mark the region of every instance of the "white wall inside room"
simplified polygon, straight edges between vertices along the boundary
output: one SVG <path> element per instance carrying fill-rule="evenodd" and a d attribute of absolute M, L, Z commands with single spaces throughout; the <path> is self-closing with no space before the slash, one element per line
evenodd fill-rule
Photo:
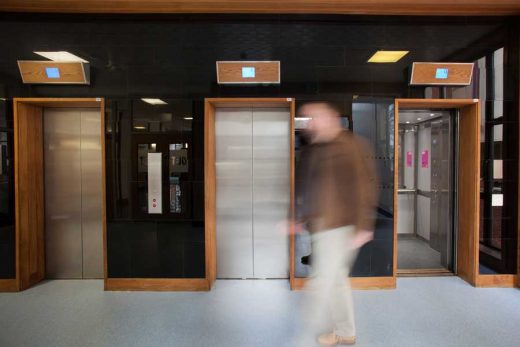
<path fill-rule="evenodd" d="M 420 124 L 418 132 L 418 167 L 417 188 L 423 191 L 430 192 L 431 188 L 431 167 L 430 163 L 431 155 L 431 128 L 425 124 Z M 430 236 L 430 198 L 418 194 L 417 207 L 417 234 L 426 239 L 429 240 Z M 428 151 L 428 168 L 423 168 L 421 164 L 421 155 L 423 151 Z"/>

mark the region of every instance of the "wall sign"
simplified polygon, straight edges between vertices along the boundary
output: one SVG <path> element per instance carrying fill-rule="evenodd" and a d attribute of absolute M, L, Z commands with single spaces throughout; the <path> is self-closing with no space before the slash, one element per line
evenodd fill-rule
<path fill-rule="evenodd" d="M 147 164 L 148 168 L 148 214 L 162 214 L 162 153 L 148 153 L 148 160 Z"/>
<path fill-rule="evenodd" d="M 471 84 L 474 66 L 474 63 L 445 63 L 423 62 L 415 62 L 413 64 L 410 85 L 458 85 L 462 86 Z"/>
<path fill-rule="evenodd" d="M 407 151 L 406 154 L 406 166 L 408 167 L 412 167 L 412 153 L 411 151 Z"/>
<path fill-rule="evenodd" d="M 217 80 L 218 84 L 280 84 L 280 61 L 216 61 L 217 75 Z"/>
<path fill-rule="evenodd" d="M 425 150 L 421 152 L 421 167 L 424 168 L 428 168 L 429 166 L 429 151 L 427 150 Z"/>
<path fill-rule="evenodd" d="M 67 62 L 45 61 L 18 61 L 19 70 L 23 83 L 28 84 L 81 84 L 86 85 L 90 84 L 90 66 L 88 63 L 78 62 Z"/>

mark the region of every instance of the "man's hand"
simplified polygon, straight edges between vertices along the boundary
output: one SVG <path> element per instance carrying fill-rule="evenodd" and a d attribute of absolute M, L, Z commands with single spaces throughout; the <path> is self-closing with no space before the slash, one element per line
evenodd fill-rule
<path fill-rule="evenodd" d="M 356 249 L 360 248 L 367 243 L 373 240 L 374 234 L 374 232 L 370 230 L 357 230 L 351 244 L 352 249 Z"/>
<path fill-rule="evenodd" d="M 296 222 L 293 220 L 287 219 L 289 220 L 281 220 L 281 221 L 277 223 L 276 227 L 279 232 L 285 234 L 297 234 L 302 232 L 306 229 L 303 227 L 303 223 Z"/>

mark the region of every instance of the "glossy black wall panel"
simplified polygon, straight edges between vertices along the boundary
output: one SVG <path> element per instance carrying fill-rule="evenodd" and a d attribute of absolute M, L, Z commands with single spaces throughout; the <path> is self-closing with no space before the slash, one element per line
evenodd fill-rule
<path fill-rule="evenodd" d="M 13 135 L 12 112 L 5 101 L 0 101 L 0 279 L 6 279 L 15 278 L 15 218 L 14 205 L 13 146 Z"/>

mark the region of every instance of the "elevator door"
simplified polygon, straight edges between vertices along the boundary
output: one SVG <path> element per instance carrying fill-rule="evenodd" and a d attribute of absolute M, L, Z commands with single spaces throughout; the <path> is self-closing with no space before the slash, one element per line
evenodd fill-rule
<path fill-rule="evenodd" d="M 452 201 L 453 191 L 453 166 L 454 160 L 453 156 L 452 131 L 451 116 L 448 111 L 443 116 L 431 123 L 431 184 L 430 217 L 430 244 L 432 248 L 440 252 L 442 266 L 448 269 L 452 268 L 452 250 L 453 244 L 452 239 L 452 213 L 453 205 Z"/>
<path fill-rule="evenodd" d="M 50 108 L 44 110 L 44 134 L 45 200 L 45 230 L 46 278 L 58 279 L 103 278 L 102 230 L 102 205 L 101 126 L 100 110 L 69 108 Z"/>
<path fill-rule="evenodd" d="M 220 108 L 216 110 L 215 127 L 216 140 L 217 214 L 217 278 L 287 278 L 289 263 L 288 237 L 275 228 L 277 223 L 287 218 L 290 200 L 290 109 L 272 108 Z"/>

